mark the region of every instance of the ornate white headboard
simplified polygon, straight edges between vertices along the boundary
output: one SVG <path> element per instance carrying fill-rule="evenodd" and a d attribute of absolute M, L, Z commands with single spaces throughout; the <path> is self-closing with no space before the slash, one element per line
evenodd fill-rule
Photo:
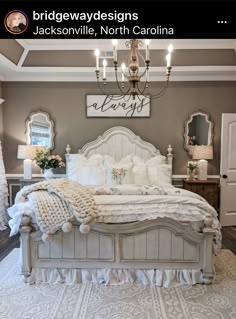
<path fill-rule="evenodd" d="M 153 156 L 157 155 L 161 155 L 160 151 L 156 147 L 150 143 L 144 141 L 138 136 L 133 133 L 130 129 L 124 127 L 116 126 L 118 127 L 113 127 L 107 130 L 104 134 L 100 136 L 95 140 L 84 145 L 83 148 L 78 151 L 79 154 L 84 154 L 87 158 L 94 154 L 110 155 L 114 157 L 116 161 L 118 161 L 125 156 L 130 154 L 134 154 L 146 160 Z M 166 157 L 166 163 L 172 165 L 172 161 L 173 157 L 171 145 L 167 148 L 168 153 Z M 71 146 L 67 145 L 66 150 L 66 155 L 70 155 L 70 147 Z"/>

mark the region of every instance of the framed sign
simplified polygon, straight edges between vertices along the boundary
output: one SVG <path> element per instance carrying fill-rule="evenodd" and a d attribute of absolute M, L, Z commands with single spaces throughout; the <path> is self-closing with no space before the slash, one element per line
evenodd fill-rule
<path fill-rule="evenodd" d="M 86 103 L 87 117 L 126 117 L 130 118 L 143 117 L 150 117 L 150 96 L 145 96 L 141 95 L 135 96 L 135 100 L 131 95 L 126 96 L 114 95 L 86 95 Z"/>

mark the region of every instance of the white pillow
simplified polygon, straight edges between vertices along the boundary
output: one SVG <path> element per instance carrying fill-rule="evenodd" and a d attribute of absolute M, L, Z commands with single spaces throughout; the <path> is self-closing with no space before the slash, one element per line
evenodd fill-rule
<path fill-rule="evenodd" d="M 146 165 L 141 165 L 137 166 L 134 166 L 132 170 L 133 172 L 133 183 L 137 185 L 145 185 L 149 184 L 149 182 L 147 173 L 147 169 Z"/>
<path fill-rule="evenodd" d="M 123 164 L 132 162 L 133 155 L 129 154 L 131 155 L 128 155 L 121 159 L 120 161 L 116 162 L 114 158 L 112 156 L 108 155 L 104 155 L 104 163 L 110 163 L 115 164 L 113 163 L 118 164 Z"/>
<path fill-rule="evenodd" d="M 125 175 L 121 180 L 121 184 L 133 184 L 133 178 L 132 171 L 133 163 L 125 163 L 123 164 L 119 162 L 117 163 L 106 163 L 107 177 L 107 184 L 110 185 L 116 185 L 117 183 L 113 176 L 112 172 L 117 169 L 118 170 L 122 169 L 126 170 L 126 174 Z"/>
<path fill-rule="evenodd" d="M 148 166 L 147 169 L 149 182 L 150 184 L 159 185 L 172 185 L 172 177 L 171 166 L 167 164 L 162 164 L 155 167 Z"/>
<path fill-rule="evenodd" d="M 78 180 L 77 181 L 82 185 L 106 185 L 106 170 L 104 166 L 94 166 L 90 165 L 92 166 L 81 166 L 79 170 Z"/>
<path fill-rule="evenodd" d="M 67 177 L 68 179 L 76 181 L 84 185 L 88 185 L 91 181 L 93 186 L 94 185 L 99 185 L 106 184 L 106 172 L 104 167 L 102 170 L 103 160 L 103 156 L 98 154 L 95 154 L 90 157 L 91 158 L 87 158 L 83 155 L 77 154 L 70 154 L 69 157 L 67 164 Z"/>
<path fill-rule="evenodd" d="M 140 165 L 155 166 L 166 163 L 165 162 L 165 156 L 159 155 L 154 156 L 145 161 L 145 160 L 138 156 L 134 155 L 132 160 L 134 163 L 134 165 Z"/>

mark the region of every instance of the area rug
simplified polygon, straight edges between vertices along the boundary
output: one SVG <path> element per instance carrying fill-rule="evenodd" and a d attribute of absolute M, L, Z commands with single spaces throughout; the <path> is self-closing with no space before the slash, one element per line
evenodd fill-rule
<path fill-rule="evenodd" d="M 93 284 L 81 285 L 83 284 L 71 285 L 61 284 L 55 285 L 43 284 L 33 285 L 25 284 L 22 278 L 19 274 L 19 267 L 18 263 L 19 249 L 14 249 L 0 264 L 0 319 L 7 319 L 124 319 L 219 319 L 236 319 L 236 257 L 230 250 L 222 250 L 220 256 L 216 257 L 216 266 L 217 276 L 214 284 L 210 285 L 197 285 L 193 287 L 182 286 L 168 289 L 155 287 L 137 285 L 105 286 L 97 286 Z"/>

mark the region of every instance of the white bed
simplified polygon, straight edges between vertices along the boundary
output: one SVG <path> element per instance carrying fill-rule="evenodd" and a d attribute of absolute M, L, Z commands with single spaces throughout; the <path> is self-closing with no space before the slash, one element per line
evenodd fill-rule
<path fill-rule="evenodd" d="M 122 223 L 112 220 L 108 223 L 99 222 L 92 224 L 90 232 L 82 234 L 79 229 L 79 223 L 74 223 L 72 231 L 68 233 L 58 232 L 54 234 L 49 242 L 43 242 L 41 232 L 28 215 L 23 217 L 21 223 L 21 230 L 22 273 L 28 282 L 56 282 L 65 281 L 69 283 L 89 281 L 108 284 L 129 282 L 138 280 L 145 284 L 149 283 L 161 286 L 169 287 L 173 282 L 183 284 L 212 283 L 215 275 L 213 245 L 215 231 L 212 227 L 214 217 L 202 217 L 202 220 L 191 218 L 187 220 L 185 212 L 183 220 L 162 215 L 154 219 L 146 220 L 143 216 L 137 221 Z M 152 144 L 145 142 L 128 129 L 123 127 L 115 127 L 110 129 L 93 141 L 85 145 L 79 152 L 89 158 L 94 154 L 109 155 L 113 156 L 117 161 L 130 154 L 134 154 L 146 160 L 161 153 Z M 170 145 L 165 160 L 171 170 L 173 156 Z M 66 152 L 67 164 L 74 155 L 69 153 L 71 148 L 67 145 Z M 203 200 L 202 205 L 209 205 Z"/>

